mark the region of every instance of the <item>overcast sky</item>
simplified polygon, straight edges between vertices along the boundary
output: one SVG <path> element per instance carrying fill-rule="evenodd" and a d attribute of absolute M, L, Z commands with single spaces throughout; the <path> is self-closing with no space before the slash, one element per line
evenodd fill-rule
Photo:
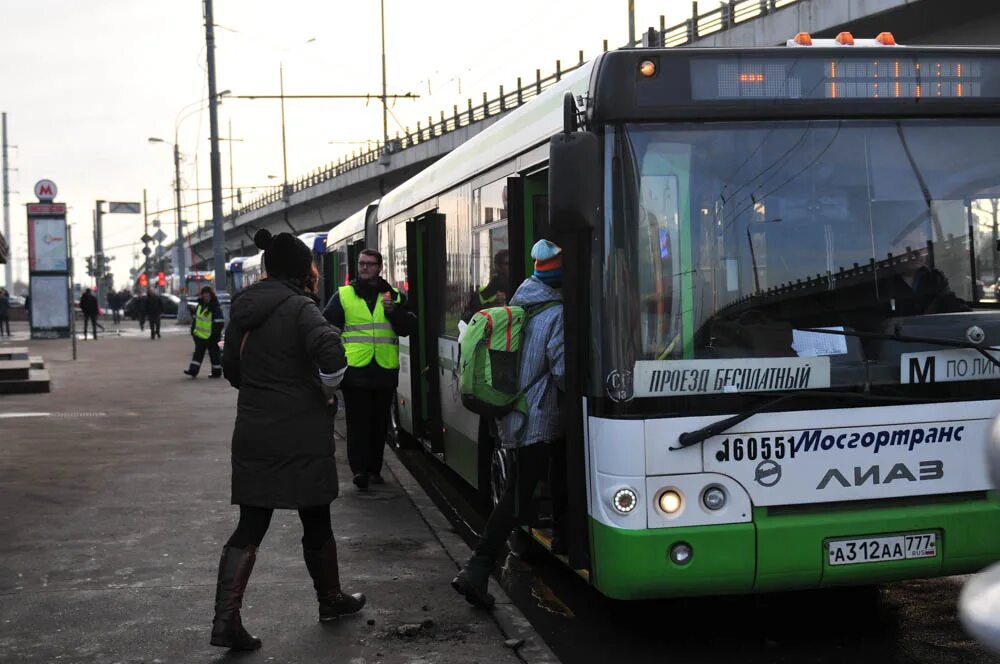
<path fill-rule="evenodd" d="M 27 274 L 25 203 L 34 201 L 33 184 L 43 177 L 57 182 L 60 200 L 68 204 L 78 266 L 92 250 L 92 214 L 95 200 L 140 201 L 146 188 L 151 213 L 162 209 L 163 231 L 174 237 L 172 144 L 176 127 L 182 159 L 183 203 L 201 199 L 206 204 L 187 213 L 188 221 L 210 218 L 210 185 L 205 41 L 201 0 L 4 0 L 0 9 L 0 110 L 8 113 L 10 159 L 12 254 L 16 280 Z M 582 48 L 588 60 L 600 50 L 604 38 L 613 49 L 628 40 L 628 0 L 506 0 L 500 3 L 474 0 L 385 0 L 388 93 L 416 93 L 420 100 L 400 100 L 391 106 L 390 134 L 472 99 L 479 103 L 485 90 L 494 98 L 501 84 L 513 89 L 518 75 L 531 80 L 537 67 L 551 74 L 557 59 L 572 63 Z M 282 64 L 286 94 L 363 94 L 381 91 L 379 0 L 214 0 L 218 89 L 238 94 L 277 94 Z M 288 100 L 286 104 L 288 178 L 292 180 L 382 136 L 382 116 L 378 101 Z M 233 99 L 220 106 L 220 134 L 241 140 L 221 143 L 223 186 L 229 188 L 230 144 L 235 182 L 247 202 L 257 188 L 281 183 L 282 169 L 280 109 L 278 101 Z M 105 215 L 105 252 L 116 257 L 113 267 L 118 285 L 123 285 L 141 247 L 142 215 Z M 689 0 L 635 0 L 637 34 L 666 15 L 668 26 L 681 22 L 692 11 Z M 165 144 L 149 144 L 148 137 L 164 138 Z"/>

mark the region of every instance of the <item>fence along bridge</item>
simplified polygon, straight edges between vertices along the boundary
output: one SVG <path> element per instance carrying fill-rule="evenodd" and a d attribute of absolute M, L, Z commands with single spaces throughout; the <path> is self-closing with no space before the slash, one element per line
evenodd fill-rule
<path fill-rule="evenodd" d="M 554 72 L 544 76 L 539 68 L 531 79 L 518 78 L 515 85 L 507 90 L 502 84 L 494 97 L 484 91 L 481 100 L 468 99 L 465 107 L 456 106 L 399 133 L 385 144 L 378 140 L 369 148 L 318 168 L 296 180 L 278 186 L 243 205 L 232 208 L 224 220 L 227 258 L 256 253 L 251 237 L 258 228 L 297 233 L 325 231 L 401 183 L 542 92 L 585 63 L 583 50 L 571 65 L 556 60 Z M 729 0 L 721 3 L 693 2 L 691 16 L 677 25 L 666 26 L 664 16 L 651 30 L 664 46 L 776 46 L 800 31 L 830 38 L 843 29 L 859 36 L 872 36 L 885 30 L 894 32 L 902 44 L 995 44 L 1000 30 L 1000 6 L 992 0 L 963 0 L 960 13 L 954 4 L 929 0 Z M 188 237 L 194 254 L 193 269 L 210 268 L 212 231 L 210 219 Z M 641 36 L 633 45 L 641 45 Z"/>

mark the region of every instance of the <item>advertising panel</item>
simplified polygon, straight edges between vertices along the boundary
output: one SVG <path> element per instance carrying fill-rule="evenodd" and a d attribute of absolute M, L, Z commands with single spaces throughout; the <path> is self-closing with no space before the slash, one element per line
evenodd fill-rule
<path fill-rule="evenodd" d="M 38 218 L 31 217 L 28 224 L 29 242 L 29 255 L 30 271 L 35 272 L 64 272 L 68 270 L 68 255 L 66 237 L 66 221 L 64 217 Z"/>
<path fill-rule="evenodd" d="M 37 338 L 69 337 L 69 299 L 67 275 L 31 275 L 30 280 L 30 291 L 32 299 L 32 337 Z"/>

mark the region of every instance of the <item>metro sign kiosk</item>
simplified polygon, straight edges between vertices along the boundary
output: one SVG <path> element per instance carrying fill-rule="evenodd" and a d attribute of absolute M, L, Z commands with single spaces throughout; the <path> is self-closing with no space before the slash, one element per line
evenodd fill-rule
<path fill-rule="evenodd" d="M 30 295 L 31 299 L 30 314 L 31 335 L 32 339 L 49 338 L 69 338 L 70 332 L 71 303 L 69 289 L 70 266 L 65 203 L 53 203 L 58 190 L 54 182 L 42 179 L 35 184 L 35 194 L 40 202 L 27 205 Z"/>

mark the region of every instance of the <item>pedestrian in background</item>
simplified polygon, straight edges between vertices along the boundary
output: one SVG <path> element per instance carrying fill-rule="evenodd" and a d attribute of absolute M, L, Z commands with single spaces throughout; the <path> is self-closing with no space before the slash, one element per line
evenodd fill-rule
<path fill-rule="evenodd" d="M 140 327 L 140 331 L 144 331 L 148 313 L 147 310 L 148 302 L 146 293 L 140 292 L 136 297 L 136 301 L 134 305 L 136 316 L 139 322 Z M 152 292 L 151 288 L 147 292 Z"/>
<path fill-rule="evenodd" d="M 191 333 L 195 344 L 195 348 L 189 368 L 183 372 L 193 378 L 198 375 L 206 350 L 208 351 L 211 363 L 211 371 L 210 378 L 218 378 L 222 377 L 221 355 L 218 343 L 222 336 L 225 321 L 221 306 L 211 286 L 206 286 L 201 289 L 198 304 L 191 322 Z"/>
<path fill-rule="evenodd" d="M 384 482 L 381 473 L 386 435 L 399 372 L 398 336 L 407 336 L 416 330 L 416 315 L 406 309 L 406 295 L 395 289 L 381 276 L 383 262 L 381 254 L 373 249 L 363 249 L 358 258 L 358 278 L 338 289 L 325 308 L 324 315 L 328 321 L 342 330 L 348 365 L 342 387 L 346 419 L 348 458 L 354 476 L 353 481 L 360 491 L 367 491 L 370 483 L 380 484 Z"/>
<path fill-rule="evenodd" d="M 143 317 L 148 317 L 151 335 L 151 339 L 162 338 L 160 333 L 161 325 L 161 317 L 163 313 L 163 299 L 151 288 L 149 288 L 143 302 L 141 304 L 141 309 Z"/>
<path fill-rule="evenodd" d="M 535 269 L 531 277 L 521 283 L 510 302 L 511 306 L 520 306 L 529 310 L 554 303 L 530 317 L 525 328 L 518 379 L 519 389 L 526 390 L 527 420 L 517 411 L 500 418 L 498 429 L 502 448 L 513 450 L 514 462 L 503 494 L 490 515 L 472 556 L 452 582 L 453 588 L 475 606 L 488 609 L 494 605 L 494 598 L 488 591 L 488 580 L 506 541 L 512 530 L 519 522 L 525 506 L 530 505 L 537 486 L 548 477 L 552 446 L 563 437 L 559 405 L 565 375 L 562 288 L 562 249 L 548 240 L 540 240 L 532 247 Z"/>
<path fill-rule="evenodd" d="M 268 276 L 234 296 L 224 347 L 224 377 L 239 390 L 236 421 L 232 441 L 232 503 L 240 506 L 239 523 L 223 549 L 219 569 L 211 644 L 242 650 L 259 649 L 261 642 L 243 628 L 240 612 L 243 595 L 274 509 L 297 509 L 303 528 L 303 557 L 319 602 L 319 621 L 328 621 L 360 610 L 366 602 L 364 594 L 348 594 L 341 589 L 337 550 L 330 519 L 330 503 L 339 495 L 334 452 L 334 420 L 327 405 L 344 373 L 346 359 L 338 330 L 323 319 L 314 294 L 316 282 L 312 275 L 312 253 L 306 245 L 287 232 L 274 236 L 262 229 L 253 239 L 264 252 L 263 263 Z"/>
<path fill-rule="evenodd" d="M 87 288 L 81 296 L 79 303 L 80 308 L 84 318 L 84 340 L 87 336 L 88 322 L 92 330 L 93 338 L 97 340 L 97 330 L 98 324 L 97 320 L 99 312 L 98 300 L 92 293 L 91 289 Z"/>
<path fill-rule="evenodd" d="M 0 336 L 11 336 L 9 319 L 10 299 L 9 293 L 4 289 L 0 288 Z"/>
<path fill-rule="evenodd" d="M 116 327 L 119 326 L 121 321 L 119 312 L 120 300 L 118 293 L 112 290 L 108 292 L 106 297 L 107 303 L 107 307 L 112 310 L 113 322 Z"/>

